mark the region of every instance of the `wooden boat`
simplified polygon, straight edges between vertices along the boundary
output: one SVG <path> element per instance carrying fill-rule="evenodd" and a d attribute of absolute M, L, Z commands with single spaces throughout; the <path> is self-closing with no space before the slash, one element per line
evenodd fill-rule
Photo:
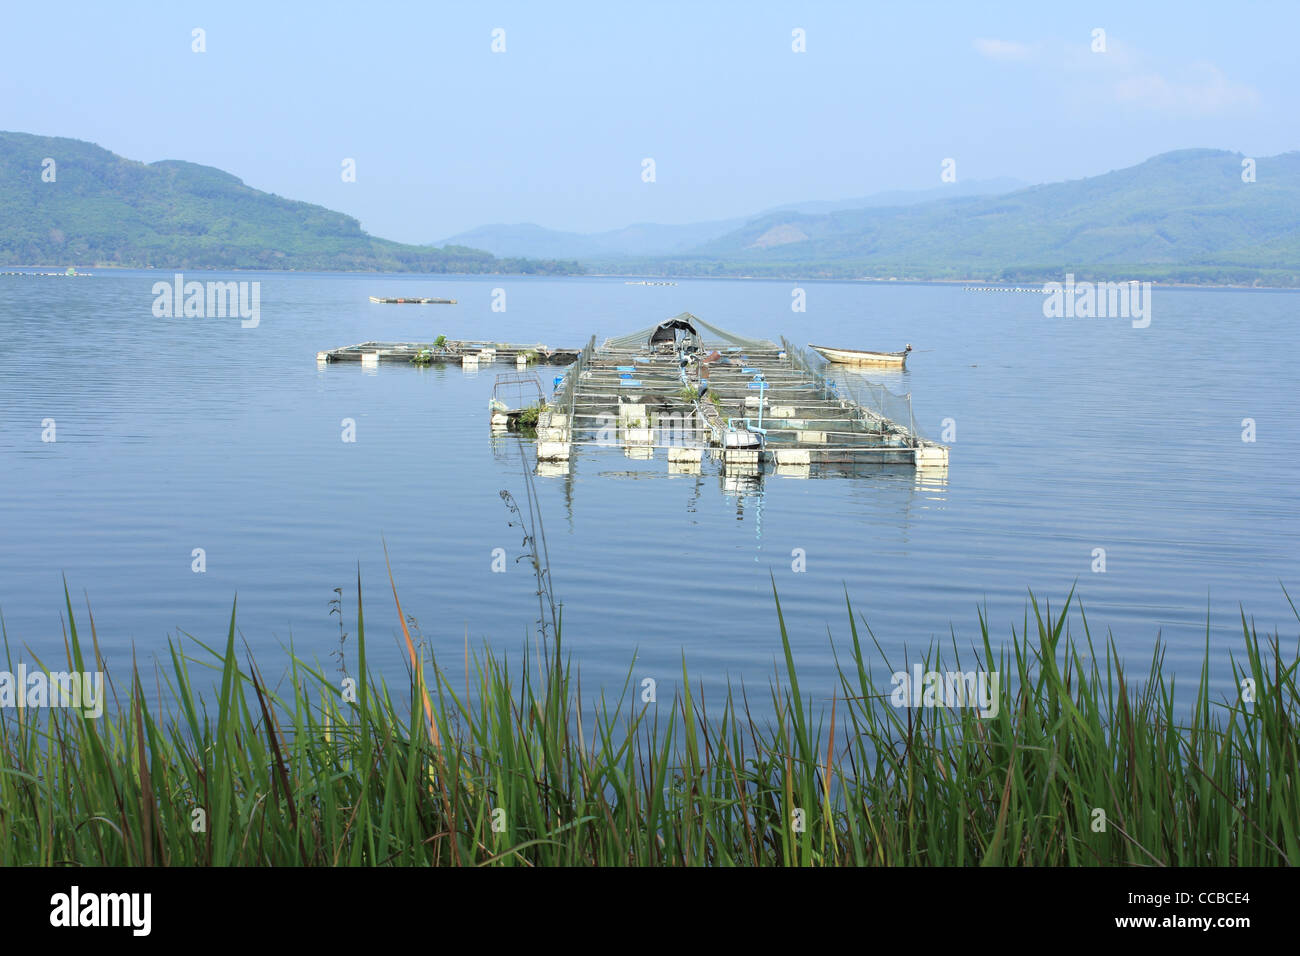
<path fill-rule="evenodd" d="M 904 368 L 908 353 L 913 350 L 911 344 L 907 344 L 904 350 L 895 352 L 883 352 L 837 348 L 820 346 L 810 344 L 809 348 L 815 350 L 830 362 L 838 364 L 881 366 Z"/>
<path fill-rule="evenodd" d="M 415 297 L 409 298 L 383 297 L 369 296 L 371 303 L 392 304 L 456 304 L 456 300 L 444 298 L 421 298 Z"/>

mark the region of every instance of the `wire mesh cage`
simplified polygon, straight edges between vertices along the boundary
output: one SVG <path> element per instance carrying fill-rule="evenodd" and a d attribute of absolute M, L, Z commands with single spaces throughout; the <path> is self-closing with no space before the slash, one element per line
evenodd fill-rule
<path fill-rule="evenodd" d="M 507 411 L 519 410 L 535 406 L 539 408 L 545 405 L 542 384 L 536 374 L 525 372 L 498 373 L 494 383 L 491 405 L 494 410 Z"/>

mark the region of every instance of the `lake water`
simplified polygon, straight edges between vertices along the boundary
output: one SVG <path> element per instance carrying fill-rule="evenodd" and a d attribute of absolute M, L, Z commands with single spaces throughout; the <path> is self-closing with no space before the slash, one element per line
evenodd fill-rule
<path fill-rule="evenodd" d="M 1145 667 L 1158 632 L 1170 642 L 1165 666 L 1186 680 L 1199 670 L 1209 612 L 1214 660 L 1240 645 L 1240 608 L 1293 649 L 1298 627 L 1279 582 L 1296 592 L 1300 497 L 1294 477 L 1300 439 L 1295 409 L 1296 293 L 1155 289 L 1150 327 L 1136 330 L 1127 319 L 1045 319 L 1040 294 L 971 292 L 960 286 L 688 279 L 670 287 L 629 286 L 621 279 L 187 273 L 187 278 L 261 281 L 261 324 L 244 329 L 238 319 L 154 318 L 152 284 L 170 274 L 119 272 L 78 279 L 0 278 L 0 607 L 9 639 L 52 664 L 61 659 L 64 576 L 83 624 L 87 594 L 111 671 L 123 679 L 133 648 L 145 662 L 180 631 L 219 642 L 238 592 L 240 629 L 268 674 L 281 672 L 286 643 L 327 665 L 339 639 L 328 601 L 344 588 L 347 631 L 355 632 L 355 580 L 361 566 L 373 665 L 400 682 L 405 668 L 380 542 L 386 538 L 403 606 L 454 673 L 466 642 L 516 651 L 538 616 L 533 582 L 498 491 L 524 492 L 515 446 L 490 439 L 486 405 L 501 364 L 472 373 L 455 368 L 316 366 L 316 351 L 368 340 L 430 340 L 437 335 L 573 346 L 634 330 L 685 310 L 739 334 L 883 349 L 916 346 L 907 372 L 875 376 L 896 391 L 911 391 L 917 426 L 937 440 L 947 418 L 956 427 L 946 482 L 918 482 L 911 467 L 825 480 L 767 476 L 759 493 L 731 494 L 713 464 L 699 477 L 669 475 L 666 460 L 632 461 L 616 449 L 579 448 L 568 477 L 537 479 L 557 596 L 564 604 L 566 643 L 581 669 L 584 693 L 621 687 L 629 668 L 671 694 L 684 658 L 692 675 L 717 691 L 727 678 L 763 691 L 781 652 L 771 587 L 775 577 L 806 692 L 830 696 L 830 635 L 847 642 L 846 592 L 896 664 L 910 664 L 931 640 L 977 641 L 977 609 L 985 606 L 995 639 L 1022 625 L 1029 590 L 1057 606 L 1075 582 L 1094 633 L 1110 629 L 1131 664 Z M 458 306 L 374 306 L 369 294 L 453 296 Z M 493 548 L 510 553 L 507 573 L 492 573 Z M 806 289 L 807 312 L 791 311 L 794 286 Z M 356 420 L 356 442 L 342 442 L 342 419 Z M 506 312 L 492 312 L 493 289 L 505 289 Z M 1257 441 L 1242 441 L 1244 418 L 1255 420 Z M 804 549 L 806 572 L 792 571 L 792 550 Z M 205 550 L 206 572 L 192 571 L 194 548 Z M 1105 548 L 1105 573 L 1093 572 L 1095 548 Z M 52 418 L 56 441 L 41 441 Z"/>

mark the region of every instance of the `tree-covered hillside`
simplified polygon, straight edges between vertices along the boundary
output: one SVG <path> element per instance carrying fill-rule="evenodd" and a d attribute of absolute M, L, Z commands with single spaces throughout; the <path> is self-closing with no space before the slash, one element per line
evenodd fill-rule
<path fill-rule="evenodd" d="M 740 229 L 680 256 L 636 263 L 637 271 L 694 274 L 808 275 L 1029 280 L 1057 277 L 1069 270 L 1083 277 L 1136 278 L 1205 283 L 1258 281 L 1277 285 L 1300 286 L 1300 152 L 1258 159 L 1253 182 L 1243 181 L 1243 155 L 1226 151 L 1197 149 L 1166 153 L 1129 168 L 1086 179 L 1031 187 L 1000 196 L 959 198 L 905 207 L 834 211 L 826 214 L 773 213 L 753 220 Z"/>
<path fill-rule="evenodd" d="M 80 140 L 0 131 L 0 265 L 79 265 L 153 268 L 565 273 L 582 271 L 575 262 L 498 259 L 484 251 L 458 246 L 411 246 L 366 235 L 356 219 L 324 208 L 259 191 L 224 171 L 183 161 L 135 162 Z"/>

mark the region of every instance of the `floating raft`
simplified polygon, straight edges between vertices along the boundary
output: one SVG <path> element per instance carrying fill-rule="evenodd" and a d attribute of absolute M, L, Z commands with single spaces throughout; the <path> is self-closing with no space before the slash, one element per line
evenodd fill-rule
<path fill-rule="evenodd" d="M 699 474 L 706 461 L 717 462 L 726 481 L 750 482 L 769 471 L 785 477 L 841 476 L 885 466 L 914 466 L 918 482 L 946 476 L 950 449 L 921 435 L 914 422 L 909 394 L 900 395 L 789 343 L 746 338 L 721 330 L 685 312 L 653 327 L 597 345 L 594 335 L 582 350 L 480 341 L 447 341 L 437 348 L 429 343 L 368 342 L 317 353 L 318 362 L 457 364 L 472 368 L 501 361 L 569 366 L 537 391 L 553 390 L 536 422 L 538 474 L 566 475 L 578 449 L 618 451 L 631 459 L 667 458 L 669 474 Z M 509 426 L 511 403 L 499 400 L 490 406 L 494 424 Z"/>
<path fill-rule="evenodd" d="M 325 363 L 357 362 L 365 365 L 383 363 L 433 364 L 474 364 L 508 360 L 517 364 L 521 358 L 527 363 L 566 365 L 575 361 L 579 353 L 576 349 L 551 349 L 541 344 L 527 345 L 468 340 L 448 340 L 438 347 L 431 343 L 390 342 L 370 341 L 317 353 L 317 361 Z"/>
<path fill-rule="evenodd" d="M 413 297 L 383 297 L 369 296 L 370 302 L 381 304 L 456 304 L 456 300 L 447 298 Z"/>
<path fill-rule="evenodd" d="M 843 471 L 836 466 L 893 464 L 938 469 L 947 468 L 948 448 L 921 436 L 912 417 L 910 395 L 897 395 L 852 373 L 846 374 L 790 343 L 744 338 L 710 325 L 687 312 L 658 325 L 596 346 L 594 337 L 565 375 L 550 406 L 565 423 L 566 433 L 539 445 L 538 459 L 568 460 L 571 447 L 621 449 L 627 457 L 645 459 L 666 453 L 670 471 L 696 474 L 705 458 L 721 461 L 724 474 L 756 474 L 771 464 L 781 473 L 798 476 Z"/>
<path fill-rule="evenodd" d="M 90 277 L 95 274 L 74 271 L 58 272 L 9 271 L 2 271 L 0 276 L 15 277 L 65 278 L 76 277 Z"/>

